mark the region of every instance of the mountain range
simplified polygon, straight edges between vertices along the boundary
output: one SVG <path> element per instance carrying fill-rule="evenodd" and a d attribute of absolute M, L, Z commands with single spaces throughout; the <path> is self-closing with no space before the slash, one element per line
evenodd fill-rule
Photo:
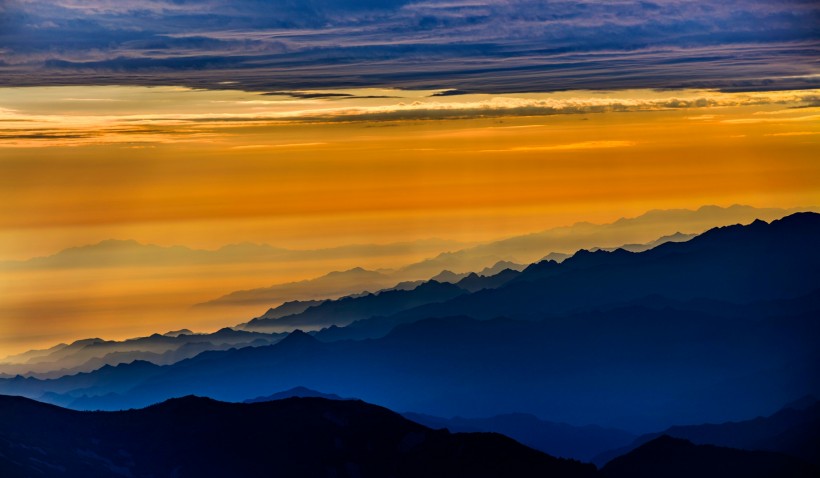
<path fill-rule="evenodd" d="M 400 307 L 414 318 L 465 314 L 473 316 L 516 315 L 537 311 L 543 313 L 566 312 L 586 306 L 599 306 L 619 300 L 632 300 L 655 293 L 670 298 L 690 299 L 713 296 L 740 302 L 792 290 L 796 278 L 790 276 L 793 271 L 799 278 L 802 270 L 817 277 L 816 263 L 806 263 L 781 251 L 765 237 L 759 237 L 756 242 L 742 245 L 746 250 L 725 247 L 724 242 L 742 226 L 729 226 L 712 230 L 693 240 L 684 242 L 664 242 L 640 255 L 623 249 L 587 251 L 582 250 L 561 263 L 549 260 L 530 265 L 520 273 L 509 269 L 482 279 L 475 275 L 465 277 L 454 284 L 474 294 L 458 294 L 453 290 L 453 300 L 442 301 L 440 296 L 427 299 L 418 291 L 389 292 L 403 296 L 418 295 L 416 302 L 420 306 L 426 302 L 426 307 Z M 397 314 L 395 308 L 374 309 L 369 303 L 377 301 L 401 305 L 380 295 L 347 298 L 314 306 L 291 316 L 273 319 L 257 318 L 246 325 L 250 330 L 265 325 L 289 326 L 313 329 L 321 325 L 343 325 L 373 316 Z M 757 254 L 763 260 L 779 261 L 781 255 L 787 262 L 767 276 L 770 280 L 766 283 L 753 269 L 759 267 L 753 262 L 746 263 L 746 270 L 724 266 Z M 691 281 L 707 266 L 715 270 L 706 274 L 711 282 L 701 280 Z M 677 268 L 676 274 L 662 274 L 659 269 Z M 764 221 L 758 221 L 746 227 L 769 227 Z M 809 293 L 811 289 L 795 287 L 795 293 Z M 800 242 L 799 236 L 792 234 L 783 238 Z M 778 227 L 786 228 L 788 224 L 775 221 Z M 689 255 L 697 255 L 695 263 L 688 260 Z M 540 306 L 531 299 L 537 298 L 542 301 Z M 589 289 L 596 291 L 597 297 L 590 295 Z M 540 295 L 536 288 L 547 291 Z M 777 230 L 767 232 L 777 236 Z"/>
<path fill-rule="evenodd" d="M 580 252 L 561 263 L 545 262 L 532 265 L 498 288 L 462 293 L 450 299 L 309 334 L 296 331 L 274 345 L 206 352 L 166 367 L 140 362 L 49 380 L 22 377 L 0 380 L 0 391 L 86 409 L 117 409 L 144 406 L 175 396 L 197 394 L 234 402 L 300 386 L 356 397 L 391 408 L 438 416 L 491 416 L 512 411 L 532 414 L 551 421 L 621 428 L 631 433 L 650 432 L 677 424 L 740 419 L 774 411 L 797 396 L 820 393 L 820 380 L 815 372 L 820 334 L 817 320 L 820 285 L 820 214 L 800 213 L 773 222 L 715 228 L 685 243 L 667 243 L 645 252 Z"/>
<path fill-rule="evenodd" d="M 330 273 L 315 279 L 277 285 L 268 288 L 234 292 L 216 300 L 199 305 L 233 305 L 255 303 L 266 304 L 286 301 L 245 324 L 239 324 L 236 328 L 257 332 L 278 333 L 300 328 L 310 330 L 330 325 L 342 325 L 374 315 L 387 315 L 409 307 L 391 303 L 384 297 L 370 297 L 354 303 L 349 300 L 389 292 L 396 296 L 405 296 L 404 303 L 417 305 L 440 300 L 441 294 L 428 294 L 434 287 L 429 285 L 409 294 L 395 294 L 394 291 L 411 291 L 424 284 L 426 280 L 395 282 L 402 272 L 393 270 L 371 271 L 358 267 L 349 270 Z M 37 350 L 5 358 L 0 366 L 0 378 L 18 375 L 51 378 L 142 359 L 157 364 L 170 364 L 208 350 L 216 350 L 275 342 L 276 338 L 261 337 L 259 341 L 226 341 L 221 338 L 212 342 L 198 334 L 188 331 L 191 337 L 155 344 L 157 335 L 127 340 L 118 345 L 113 341 L 92 338 L 56 346 L 47 351 Z M 137 264 L 147 268 L 158 256 L 168 264 L 223 262 L 272 259 L 274 255 L 293 252 L 264 245 L 244 244 L 226 246 L 216 251 L 194 250 L 180 246 L 166 247 L 140 244 L 134 241 L 105 241 L 99 244 L 70 249 L 52 256 L 14 264 L 30 267 L 80 267 L 84 260 L 89 267 L 104 267 L 108 265 Z M 498 287 L 508 281 L 527 266 L 508 261 L 500 261 L 477 272 L 440 271 L 431 278 L 436 282 L 457 284 L 459 288 L 469 292 Z M 644 244 L 626 244 L 621 247 L 633 251 L 641 251 L 669 241 L 683 241 L 691 236 L 678 233 Z M 342 304 L 324 304 L 323 308 L 307 311 L 339 296 Z M 567 254 L 553 252 L 546 257 L 560 260 L 567 258 Z M 703 208 L 691 212 L 693 217 L 704 214 L 714 208 Z M 289 300 L 295 297 L 320 297 L 312 300 Z M 749 208 L 733 207 L 722 211 L 744 211 Z M 358 247 L 350 246 L 346 251 L 357 251 Z M 373 303 L 381 303 L 383 307 L 373 307 Z M 280 322 L 270 320 L 288 317 Z M 450 296 L 457 290 L 450 288 Z M 338 315 L 339 309 L 347 312 Z"/>
<path fill-rule="evenodd" d="M 817 477 L 820 440 L 819 376 L 820 339 L 820 213 L 797 213 L 772 221 L 713 228 L 685 242 L 663 242 L 648 250 L 581 250 L 562 260 L 544 259 L 520 270 L 500 264 L 479 274 L 447 271 L 430 280 L 335 299 L 288 302 L 247 323 L 206 335 L 180 330 L 120 342 L 89 339 L 10 357 L 29 373 L 1 378 L 0 398 L 0 475 L 5 476 L 181 476 L 224 475 L 339 476 L 543 476 L 662 477 L 692 476 Z M 305 329 L 279 333 L 262 332 L 277 325 Z"/>
<path fill-rule="evenodd" d="M 0 371 L 7 376 L 22 375 L 27 377 L 52 378 L 95 370 L 107 365 L 116 365 L 140 360 L 162 365 L 174 363 L 184 359 L 193 357 L 204 351 L 267 345 L 275 343 L 283 338 L 285 334 L 272 334 L 224 328 L 209 334 L 197 334 L 187 330 L 183 330 L 120 341 L 109 341 L 97 338 L 80 340 L 69 344 L 62 344 L 43 350 L 35 350 L 6 358 L 4 363 L 0 363 Z"/>
<path fill-rule="evenodd" d="M 612 250 L 620 248 L 634 252 L 641 252 L 666 242 L 682 242 L 713 227 L 738 223 L 748 223 L 756 219 L 773 220 L 798 211 L 812 210 L 812 208 L 801 208 L 788 210 L 735 205 L 730 207 L 704 206 L 696 210 L 654 210 L 633 218 L 623 218 L 608 224 L 579 223 L 465 248 L 447 251 L 430 258 L 397 268 L 372 271 L 355 268 L 345 271 L 338 271 L 310 280 L 232 292 L 203 304 L 206 305 L 272 304 L 295 300 L 329 299 L 367 291 L 374 292 L 401 281 L 413 281 L 431 278 L 444 282 L 456 282 L 472 271 L 481 275 L 491 275 L 507 268 L 515 270 L 522 269 L 517 264 L 534 262 L 545 258 L 563 260 L 579 249 L 598 250 Z M 435 277 L 443 271 L 453 272 L 448 277 Z M 503 263 L 500 269 L 495 269 L 499 262 Z"/>
<path fill-rule="evenodd" d="M 695 444 L 716 446 L 753 451 L 765 451 L 784 454 L 820 467 L 816 451 L 820 448 L 820 401 L 809 395 L 784 406 L 772 415 L 735 422 L 670 427 L 662 431 L 637 437 L 625 431 L 591 425 L 581 427 L 545 421 L 533 415 L 516 413 L 479 418 L 467 418 L 461 417 L 445 418 L 410 412 L 401 414 L 406 418 L 434 429 L 445 428 L 451 432 L 491 432 L 506 435 L 521 443 L 550 455 L 587 462 L 591 461 L 601 468 L 609 462 L 659 438 L 666 437 L 679 438 Z M 300 386 L 268 396 L 243 401 L 249 403 L 278 400 L 295 397 L 315 397 L 342 401 L 338 395 L 320 392 Z M 627 442 L 629 446 L 617 446 Z"/>

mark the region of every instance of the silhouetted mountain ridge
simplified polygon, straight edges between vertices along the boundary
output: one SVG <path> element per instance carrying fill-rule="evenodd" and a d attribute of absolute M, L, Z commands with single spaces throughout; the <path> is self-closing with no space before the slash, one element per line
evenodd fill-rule
<path fill-rule="evenodd" d="M 108 341 L 96 338 L 79 340 L 69 344 L 42 351 L 33 351 L 16 359 L 26 361 L 22 363 L 0 364 L 0 370 L 10 375 L 22 375 L 43 378 L 54 378 L 75 373 L 92 371 L 104 365 L 114 365 L 131 362 L 135 360 L 144 360 L 159 364 L 170 364 L 208 350 L 223 350 L 234 347 L 269 345 L 278 342 L 284 335 L 224 328 L 209 334 L 194 334 L 187 330 L 117 341 Z"/>
<path fill-rule="evenodd" d="M 315 329 L 331 325 L 343 326 L 355 321 L 376 316 L 384 316 L 421 305 L 443 301 L 467 293 L 464 289 L 450 283 L 443 283 L 431 280 L 423 283 L 411 290 L 387 290 L 377 293 L 354 297 L 344 297 L 340 299 L 325 302 L 308 308 L 302 313 L 275 319 L 257 318 L 244 325 L 246 329 L 255 330 L 259 329 L 266 330 L 270 327 L 288 327 L 311 328 Z"/>
<path fill-rule="evenodd" d="M 71 411 L 21 398 L 2 396 L 0 400 L 0 472 L 7 478 L 30 476 L 61 477 L 162 476 L 193 477 L 213 476 L 352 477 L 444 477 L 461 476 L 482 477 L 533 476 L 592 477 L 597 475 L 594 466 L 551 457 L 498 434 L 452 434 L 423 427 L 383 408 L 357 401 L 328 400 L 319 398 L 296 398 L 249 404 L 226 403 L 194 396 L 173 399 L 138 410 L 108 413 Z"/>
<path fill-rule="evenodd" d="M 633 253 L 624 250 L 591 252 L 582 250 L 561 263 L 550 261 L 533 264 L 507 283 L 495 289 L 486 289 L 439 304 L 431 304 L 397 314 L 404 320 L 465 314 L 481 318 L 546 314 L 554 314 L 637 299 L 655 294 L 677 300 L 708 298 L 744 303 L 756 300 L 790 298 L 810 293 L 820 287 L 820 248 L 815 247 L 820 236 L 820 213 L 798 213 L 768 224 L 759 220 L 747 226 L 730 226 L 713 229 L 687 242 L 666 243 L 645 252 Z"/>
<path fill-rule="evenodd" d="M 746 223 L 758 218 L 769 220 L 780 218 L 792 212 L 811 208 L 777 209 L 734 205 L 729 207 L 705 206 L 695 210 L 656 210 L 633 218 L 623 218 L 609 224 L 595 224 L 580 222 L 572 225 L 504 239 L 459 250 L 450 249 L 431 258 L 393 270 L 378 270 L 385 276 L 374 283 L 359 282 L 352 276 L 347 279 L 347 287 L 336 283 L 328 287 L 322 284 L 326 276 L 311 280 L 237 292 L 206 303 L 210 305 L 226 305 L 246 303 L 273 304 L 284 301 L 334 298 L 390 288 L 398 282 L 414 282 L 431 278 L 441 281 L 455 282 L 471 271 L 485 276 L 494 275 L 507 267 L 517 271 L 524 267 L 517 263 L 528 263 L 544 258 L 560 261 L 581 248 L 610 250 L 621 247 L 634 251 L 644 251 L 665 242 L 685 240 L 712 227 L 734 223 Z M 451 274 L 436 278 L 444 270 Z"/>

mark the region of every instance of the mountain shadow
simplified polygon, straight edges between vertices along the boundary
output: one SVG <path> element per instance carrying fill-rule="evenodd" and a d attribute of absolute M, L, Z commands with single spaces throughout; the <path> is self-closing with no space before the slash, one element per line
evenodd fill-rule
<path fill-rule="evenodd" d="M 569 478 L 597 477 L 595 466 L 551 457 L 498 434 L 452 434 L 443 430 L 433 430 L 410 421 L 386 409 L 359 401 L 344 401 L 315 398 L 296 398 L 252 404 L 226 403 L 192 396 L 171 400 L 143 409 L 118 412 L 75 412 L 17 397 L 0 396 L 0 470 L 6 478 L 34 476 L 91 478 L 121 476 L 144 477 L 156 476 L 193 477 L 375 477 L 532 477 L 557 476 Z"/>

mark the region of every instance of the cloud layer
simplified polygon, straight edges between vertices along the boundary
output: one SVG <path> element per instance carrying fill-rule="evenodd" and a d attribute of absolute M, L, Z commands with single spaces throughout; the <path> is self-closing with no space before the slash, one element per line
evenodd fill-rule
<path fill-rule="evenodd" d="M 673 0 L 656 2 L 619 0 L 588 2 L 517 0 L 381 1 L 325 0 L 297 1 L 227 0 L 13 0 L 0 6 L 0 85 L 87 84 L 178 84 L 209 88 L 226 87 L 259 91 L 376 86 L 411 88 L 446 88 L 489 93 L 591 88 L 682 87 L 714 87 L 735 90 L 797 88 L 819 85 L 820 7 L 816 2 L 793 0 L 773 3 L 760 0 L 708 1 Z"/>
<path fill-rule="evenodd" d="M 191 143 L 220 141 L 237 135 L 241 128 L 266 128 L 289 125 L 316 125 L 336 123 L 372 123 L 432 120 L 522 117 L 686 110 L 693 114 L 687 120 L 716 120 L 715 113 L 741 107 L 777 108 L 778 114 L 756 115 L 718 119 L 738 124 L 781 123 L 813 121 L 817 116 L 813 110 L 819 90 L 725 93 L 707 90 L 651 90 L 587 91 L 517 94 L 449 94 L 453 90 L 419 90 L 357 89 L 326 91 L 293 91 L 276 95 L 234 90 L 199 90 L 177 87 L 79 87 L 59 88 L 37 87 L 0 90 L 0 128 L 0 148 L 66 146 L 113 144 L 141 147 L 162 143 Z M 308 137 L 270 143 L 270 138 L 239 135 L 251 142 L 232 145 L 230 150 L 283 149 L 314 149 L 326 146 L 327 142 Z M 609 148 L 627 146 L 623 141 L 574 143 L 569 149 Z M 548 149 L 568 149 L 564 146 L 550 145 Z M 514 147 L 511 151 L 530 150 Z"/>

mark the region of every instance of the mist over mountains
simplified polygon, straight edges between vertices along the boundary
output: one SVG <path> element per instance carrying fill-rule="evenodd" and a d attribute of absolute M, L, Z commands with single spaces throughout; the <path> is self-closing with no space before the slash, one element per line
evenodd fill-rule
<path fill-rule="evenodd" d="M 486 416 L 513 410 L 567 423 L 612 426 L 632 431 L 656 430 L 675 424 L 744 418 L 773 410 L 796 397 L 818 392 L 817 356 L 820 253 L 815 246 L 820 233 L 820 215 L 801 212 L 773 222 L 715 228 L 685 243 L 667 243 L 645 252 L 580 252 L 560 264 L 548 261 L 532 265 L 498 287 L 469 292 L 454 285 L 431 282 L 412 290 L 323 303 L 281 320 L 310 322 L 321 309 L 363 304 L 360 315 L 366 317 L 375 298 L 395 308 L 378 317 L 368 317 L 344 327 L 331 327 L 311 335 L 296 331 L 274 345 L 206 352 L 168 366 L 137 362 L 49 380 L 19 377 L 0 381 L 0 391 L 84 409 L 117 409 L 148 405 L 174 396 L 197 394 L 235 402 L 300 385 L 391 407 L 439 416 Z M 458 295 L 422 305 L 388 300 L 434 287 L 457 289 Z"/>
<path fill-rule="evenodd" d="M 596 226 L 582 223 L 569 228 L 559 228 L 450 253 L 398 269 L 366 270 L 360 267 L 328 274 L 315 279 L 232 293 L 204 304 L 232 308 L 284 303 L 242 326 L 256 332 L 279 333 L 299 328 L 312 330 L 329 325 L 342 325 L 374 315 L 388 315 L 401 308 L 379 297 L 364 300 L 384 303 L 386 308 L 361 307 L 355 299 L 368 294 L 394 290 L 413 291 L 431 277 L 438 282 L 452 283 L 469 292 L 499 287 L 526 266 L 510 261 L 500 261 L 481 269 L 482 260 L 507 255 L 541 257 L 549 247 L 565 247 L 573 243 L 606 245 L 615 241 L 608 236 L 638 241 L 659 231 L 674 229 L 690 230 L 732 219 L 745 219 L 755 214 L 779 217 L 785 210 L 751 208 L 747 206 L 718 207 L 706 206 L 696 210 L 652 211 L 636 218 L 620 220 L 613 224 Z M 252 244 L 227 246 L 215 251 L 194 250 L 183 247 L 144 246 L 134 241 L 108 241 L 97 245 L 71 249 L 50 257 L 32 259 L 26 262 L 4 263 L 18 267 L 72 268 L 87 264 L 91 269 L 126 264 L 145 269 L 166 260 L 165 266 L 176 267 L 191 261 L 214 262 L 234 260 L 238 263 L 269 260 L 277 254 L 282 258 L 292 254 L 367 253 L 367 246 L 353 246 L 317 251 L 290 251 Z M 136 359 L 166 365 L 203 351 L 223 349 L 229 344 L 223 340 L 212 346 L 206 341 L 190 345 L 186 339 L 164 349 L 139 348 L 140 341 L 129 340 L 126 345 L 102 354 L 105 349 L 89 342 L 79 342 L 75 347 L 95 346 L 70 361 L 50 364 L 45 360 L 32 367 L 29 359 L 10 357 L 3 360 L 10 363 L 0 366 L 0 376 L 34 373 L 44 377 L 91 370 L 106 364 L 114 365 Z M 631 251 L 642 251 L 669 241 L 677 242 L 689 239 L 692 235 L 678 232 L 646 243 L 621 243 L 620 248 Z M 292 317 L 280 322 L 269 320 L 305 313 L 307 309 L 338 297 L 346 297 L 346 314 L 328 314 L 336 305 L 327 304 L 308 313 L 314 318 L 309 320 Z M 419 246 L 408 243 L 378 247 L 369 254 L 393 253 L 400 249 Z M 418 293 L 408 293 L 408 300 L 417 305 L 435 301 L 436 295 L 427 297 Z M 552 251 L 545 258 L 561 261 L 571 254 Z M 406 277 L 406 271 L 416 274 L 425 273 L 422 279 L 398 281 Z M 197 314 L 207 311 L 206 307 L 190 313 Z M 427 246 L 436 247 L 437 241 L 428 241 Z M 590 251 L 601 250 L 600 246 L 591 246 Z M 177 347 L 184 344 L 186 348 L 176 351 Z M 450 296 L 458 292 L 451 288 Z M 382 333 L 390 330 L 387 324 Z"/>
<path fill-rule="evenodd" d="M 219 327 L 237 324 L 241 318 L 257 316 L 252 331 L 280 333 L 299 327 L 310 331 L 328 325 L 342 325 L 352 321 L 394 312 L 392 305 L 382 310 L 364 308 L 336 319 L 326 314 L 312 324 L 290 317 L 291 325 L 267 320 L 302 313 L 328 299 L 351 298 L 393 290 L 411 291 L 430 279 L 453 284 L 469 292 L 498 287 L 526 266 L 517 260 L 522 257 L 563 261 L 579 248 L 642 251 L 669 241 L 684 241 L 707 227 L 737 222 L 750 222 L 754 216 L 778 218 L 788 211 L 735 206 L 724 208 L 707 205 L 697 210 L 651 211 L 639 217 L 620 220 L 612 224 L 596 225 L 582 223 L 451 252 L 392 269 L 354 267 L 311 279 L 230 293 L 190 310 L 186 308 L 207 291 L 240 280 L 245 283 L 318 267 L 328 267 L 334 260 L 359 261 L 364 265 L 376 257 L 401 261 L 405 253 L 420 254 L 447 246 L 448 242 L 435 240 L 374 246 L 349 246 L 313 251 L 292 251 L 261 244 L 237 244 L 209 252 L 180 246 L 143 245 L 133 241 L 105 241 L 101 244 L 70 249 L 49 257 L 2 263 L 4 274 L 37 282 L 63 276 L 72 287 L 63 291 L 57 288 L 16 304 L 14 293 L 5 297 L 8 314 L 47 314 L 66 318 L 80 314 L 81 320 L 92 320 L 102 313 L 107 323 L 140 320 L 144 317 L 174 317 L 171 327 L 186 326 L 197 331 L 196 323 L 219 317 Z M 91 370 L 105 364 L 114 365 L 136 359 L 166 364 L 212 349 L 224 349 L 224 341 L 211 346 L 205 341 L 178 351 L 125 346 L 118 350 L 128 354 L 86 356 L 86 361 L 26 367 L 27 359 L 7 358 L 13 365 L 0 365 L 0 376 L 35 373 L 53 376 Z M 109 307 L 89 308 L 88 304 L 120 304 L 113 318 Z M 96 296 L 102 282 L 117 295 Z M 428 298 L 418 297 L 411 299 L 418 306 Z M 90 297 L 77 297 L 83 291 L 90 291 Z M 272 309 L 260 316 L 265 307 Z M 497 261 L 504 256 L 513 259 Z"/>
<path fill-rule="evenodd" d="M 736 205 L 727 208 L 705 206 L 695 210 L 655 210 L 634 218 L 624 218 L 610 224 L 598 225 L 583 223 L 505 239 L 462 249 L 443 252 L 433 257 L 392 270 L 368 271 L 358 268 L 332 273 L 314 280 L 234 292 L 205 303 L 209 305 L 226 305 L 246 303 L 273 303 L 289 300 L 332 298 L 368 291 L 373 292 L 390 286 L 397 282 L 432 278 L 443 271 L 461 274 L 476 272 L 487 276 L 493 271 L 479 272 L 483 269 L 495 267 L 498 262 L 511 262 L 515 264 L 526 264 L 540 260 L 550 255 L 562 259 L 581 249 L 595 250 L 621 248 L 635 252 L 646 250 L 665 242 L 682 242 L 710 228 L 728 224 L 747 223 L 757 219 L 768 221 L 782 217 L 795 211 L 771 208 L 758 208 Z"/>
<path fill-rule="evenodd" d="M 161 365 L 173 363 L 195 356 L 204 351 L 276 344 L 285 334 L 270 334 L 236 330 L 229 328 L 224 328 L 216 332 L 208 334 L 197 334 L 187 330 L 183 330 L 122 341 L 108 341 L 97 338 L 80 340 L 69 344 L 61 344 L 45 350 L 33 351 L 5 358 L 6 363 L 0 364 L 0 370 L 6 375 L 23 375 L 41 378 L 52 378 L 95 370 L 105 365 L 116 365 L 141 360 Z"/>

